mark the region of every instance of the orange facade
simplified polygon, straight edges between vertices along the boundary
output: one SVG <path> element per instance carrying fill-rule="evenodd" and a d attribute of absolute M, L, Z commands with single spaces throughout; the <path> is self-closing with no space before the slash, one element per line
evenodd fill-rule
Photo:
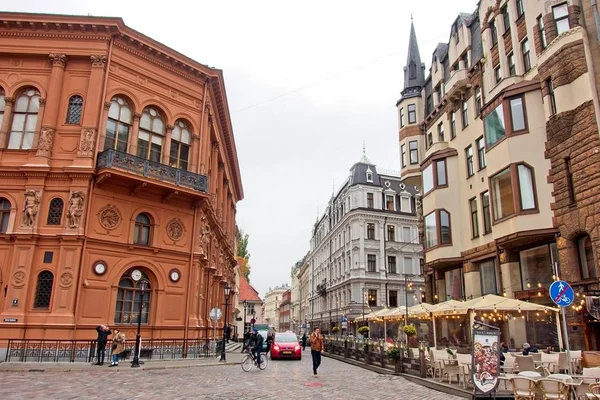
<path fill-rule="evenodd" d="M 125 26 L 121 19 L 27 14 L 0 13 L 0 339 L 94 339 L 96 325 L 104 324 L 124 330 L 129 338 L 134 338 L 140 299 L 139 283 L 130 277 L 133 270 L 139 270 L 149 285 L 142 313 L 142 336 L 146 338 L 202 338 L 214 334 L 208 316 L 211 307 L 223 307 L 225 283 L 234 286 L 234 239 L 236 203 L 244 197 L 222 72 L 199 63 Z"/>

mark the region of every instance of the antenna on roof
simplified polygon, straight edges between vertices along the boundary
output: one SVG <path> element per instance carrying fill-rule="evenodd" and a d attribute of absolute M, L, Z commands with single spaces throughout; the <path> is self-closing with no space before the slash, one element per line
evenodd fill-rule
<path fill-rule="evenodd" d="M 411 11 L 411 22 L 413 22 L 413 14 Z"/>

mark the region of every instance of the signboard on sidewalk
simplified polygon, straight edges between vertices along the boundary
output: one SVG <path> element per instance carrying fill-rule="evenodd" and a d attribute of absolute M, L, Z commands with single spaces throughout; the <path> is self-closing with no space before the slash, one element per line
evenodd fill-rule
<path fill-rule="evenodd" d="M 494 391 L 497 388 L 500 365 L 499 343 L 500 337 L 500 330 L 496 327 L 484 324 L 480 322 L 475 322 L 472 329 L 473 335 L 473 346 L 472 353 L 473 357 L 472 374 L 472 379 L 475 393 L 478 391 L 484 394 Z"/>

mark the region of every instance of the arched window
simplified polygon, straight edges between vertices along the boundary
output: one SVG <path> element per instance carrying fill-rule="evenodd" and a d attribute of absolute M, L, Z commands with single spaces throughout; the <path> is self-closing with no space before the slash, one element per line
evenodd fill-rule
<path fill-rule="evenodd" d="M 80 124 L 83 108 L 83 99 L 80 95 L 75 95 L 70 97 L 68 106 L 67 117 L 67 124 Z"/>
<path fill-rule="evenodd" d="M 3 118 L 5 110 L 5 92 L 3 88 L 1 86 L 0 88 L 0 127 L 2 124 Z"/>
<path fill-rule="evenodd" d="M 592 242 L 589 236 L 586 235 L 578 239 L 578 251 L 581 270 L 582 279 L 593 278 L 597 276 L 595 259 L 594 258 Z"/>
<path fill-rule="evenodd" d="M 177 120 L 172 132 L 172 136 L 170 150 L 170 166 L 182 169 L 187 170 L 189 157 L 189 153 L 191 138 L 191 133 L 186 123 L 182 120 Z"/>
<path fill-rule="evenodd" d="M 11 209 L 11 205 L 9 201 L 5 198 L 0 198 L 0 233 L 6 233 L 8 228 L 8 224 L 10 216 Z"/>
<path fill-rule="evenodd" d="M 54 198 L 50 201 L 47 221 L 47 225 L 60 225 L 61 223 L 63 211 L 64 203 L 61 198 Z"/>
<path fill-rule="evenodd" d="M 127 271 L 122 277 L 119 283 L 119 287 L 116 305 L 114 322 L 121 324 L 133 324 L 137 323 L 139 314 L 141 298 L 141 291 L 138 284 L 144 279 L 148 282 L 144 296 L 144 301 L 142 306 L 141 323 L 148 323 L 148 317 L 151 299 L 151 289 L 148 277 L 142 271 L 142 278 L 136 283 L 131 277 L 131 271 Z"/>
<path fill-rule="evenodd" d="M 48 309 L 50 306 L 53 284 L 53 276 L 52 272 L 48 271 L 43 271 L 38 274 L 36 293 L 35 299 L 34 308 L 39 309 Z"/>
<path fill-rule="evenodd" d="M 106 130 L 106 135 L 105 139 L 104 150 L 113 149 L 122 152 L 127 152 L 128 141 L 132 123 L 132 113 L 129 105 L 122 97 L 113 97 L 109 109 Z"/>
<path fill-rule="evenodd" d="M 9 138 L 8 149 L 20 149 L 27 150 L 32 148 L 39 108 L 40 93 L 35 88 L 30 88 L 21 92 L 15 103 L 12 114 L 12 123 Z"/>
<path fill-rule="evenodd" d="M 151 224 L 151 220 L 149 216 L 145 213 L 141 213 L 136 217 L 134 233 L 134 244 L 148 245 L 150 244 Z"/>
<path fill-rule="evenodd" d="M 161 162 L 161 157 L 165 131 L 164 123 L 160 113 L 154 108 L 146 107 L 143 112 L 140 120 L 140 124 L 138 136 L 138 145 L 137 156 L 143 158 L 156 162 Z"/>

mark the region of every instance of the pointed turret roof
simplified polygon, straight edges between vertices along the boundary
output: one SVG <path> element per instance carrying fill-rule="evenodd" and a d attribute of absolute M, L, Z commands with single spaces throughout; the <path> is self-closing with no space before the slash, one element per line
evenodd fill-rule
<path fill-rule="evenodd" d="M 404 87 L 402 93 L 402 97 L 409 97 L 419 95 L 422 88 L 425 82 L 425 64 L 421 62 L 421 59 L 418 44 L 415 31 L 414 24 L 411 16 L 411 27 L 409 41 L 408 53 L 406 66 L 404 68 Z"/>

